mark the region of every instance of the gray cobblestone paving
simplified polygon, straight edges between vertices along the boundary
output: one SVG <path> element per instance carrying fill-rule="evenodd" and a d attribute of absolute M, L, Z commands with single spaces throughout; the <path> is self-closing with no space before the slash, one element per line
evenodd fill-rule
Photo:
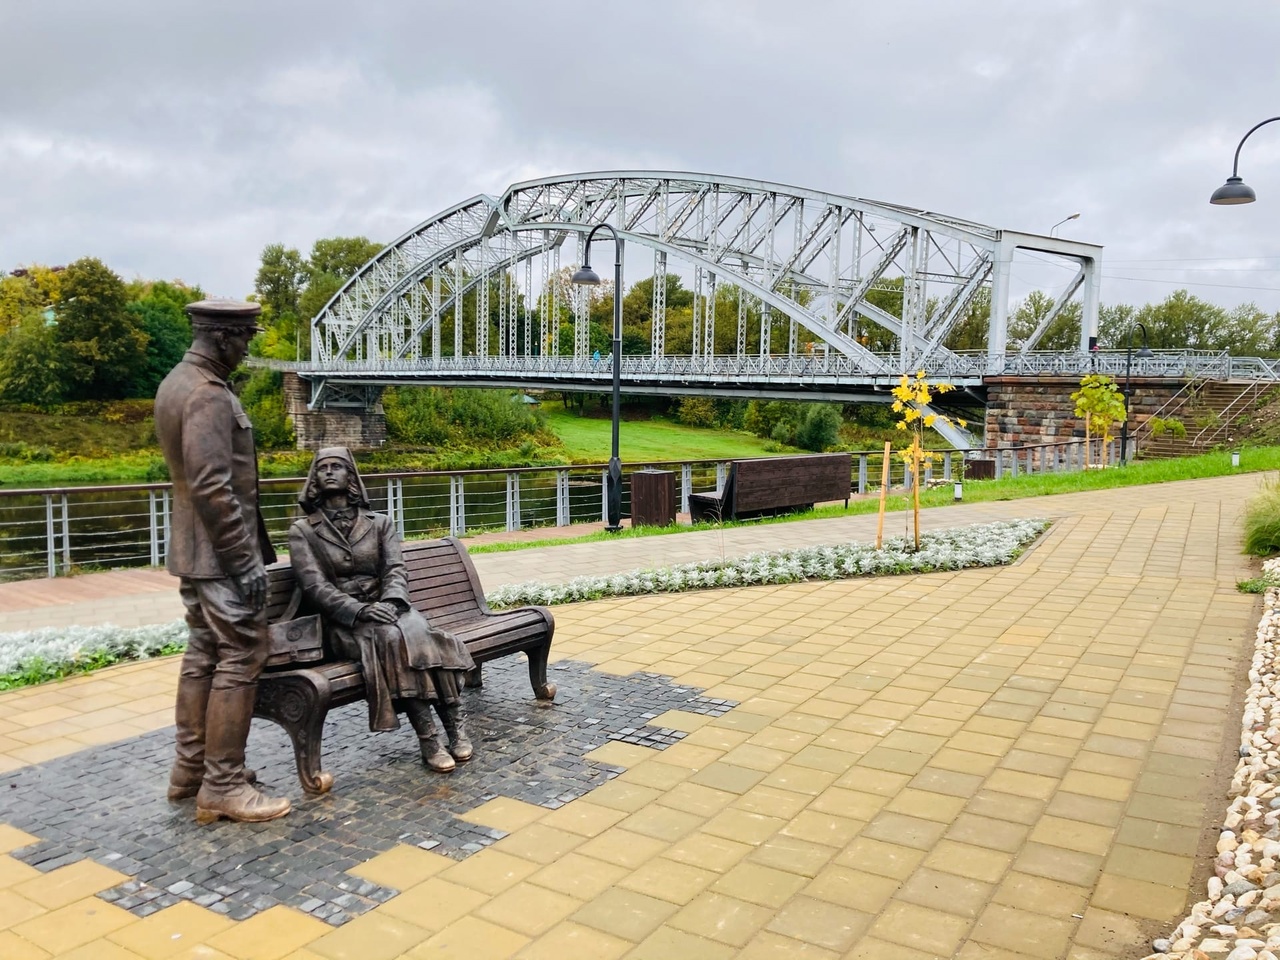
<path fill-rule="evenodd" d="M 684 737 L 683 732 L 648 725 L 670 708 L 720 716 L 736 704 L 706 698 L 659 675 L 642 673 L 623 678 L 593 672 L 588 665 L 570 661 L 553 664 L 551 677 L 560 689 L 554 706 L 532 700 L 525 665 L 510 659 L 485 666 L 485 687 L 465 693 L 476 757 L 447 776 L 425 769 L 407 721 L 397 733 L 370 734 L 363 702 L 332 711 L 325 729 L 324 767 L 335 775 L 335 789 L 326 797 L 310 798 L 300 791 L 288 737 L 276 725 L 256 720 L 247 752 L 266 790 L 291 796 L 295 810 L 286 818 L 266 824 L 194 824 L 192 801 L 171 805 L 164 797 L 172 754 L 172 728 L 0 775 L 0 819 L 41 839 L 14 855 L 44 872 L 87 857 L 133 878 L 100 896 L 143 917 L 185 899 L 239 920 L 284 903 L 338 926 L 398 893 L 352 876 L 345 871 L 398 844 L 411 843 L 460 860 L 506 835 L 501 831 L 467 823 L 456 817 L 499 795 L 554 809 L 616 776 L 621 770 L 582 757 L 612 739 L 662 749 Z"/>

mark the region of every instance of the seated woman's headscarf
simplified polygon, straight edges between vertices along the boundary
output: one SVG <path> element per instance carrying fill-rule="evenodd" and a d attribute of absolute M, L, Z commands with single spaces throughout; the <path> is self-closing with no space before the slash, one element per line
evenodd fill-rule
<path fill-rule="evenodd" d="M 329 447 L 320 449 L 313 460 L 305 483 L 298 501 L 300 508 L 308 515 L 319 509 L 324 499 L 318 483 L 317 466 L 324 460 L 334 459 L 343 461 L 348 467 L 350 474 L 347 494 L 350 507 L 367 508 L 371 506 L 368 494 L 353 457 L 347 447 Z"/>

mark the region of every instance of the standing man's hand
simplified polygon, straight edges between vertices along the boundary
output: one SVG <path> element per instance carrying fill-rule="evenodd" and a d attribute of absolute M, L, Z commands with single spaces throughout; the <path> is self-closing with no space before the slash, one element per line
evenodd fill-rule
<path fill-rule="evenodd" d="M 268 581 L 265 569 L 262 565 L 258 565 L 243 573 L 232 577 L 234 585 L 242 600 L 248 604 L 256 611 L 263 609 L 265 605 Z"/>

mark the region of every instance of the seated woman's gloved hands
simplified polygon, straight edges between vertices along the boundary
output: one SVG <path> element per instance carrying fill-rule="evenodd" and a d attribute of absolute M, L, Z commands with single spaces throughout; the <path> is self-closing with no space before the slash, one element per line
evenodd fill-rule
<path fill-rule="evenodd" d="M 365 605 L 357 615 L 357 619 L 388 624 L 393 624 L 398 620 L 399 611 L 396 605 L 390 602 L 379 602 Z"/>

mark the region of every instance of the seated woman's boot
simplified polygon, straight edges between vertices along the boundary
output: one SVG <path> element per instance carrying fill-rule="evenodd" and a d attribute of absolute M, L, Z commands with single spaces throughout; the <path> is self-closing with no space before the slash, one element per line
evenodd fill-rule
<path fill-rule="evenodd" d="M 448 749 L 453 758 L 461 763 L 473 758 L 474 750 L 466 729 L 466 712 L 461 702 L 445 705 L 439 701 L 435 701 L 436 708 L 440 715 L 448 741 Z"/>
<path fill-rule="evenodd" d="M 452 771 L 456 765 L 454 759 L 443 746 L 436 727 L 429 703 L 418 699 L 404 700 L 405 712 L 419 740 L 422 758 L 428 767 L 434 771 L 443 773 Z"/>

